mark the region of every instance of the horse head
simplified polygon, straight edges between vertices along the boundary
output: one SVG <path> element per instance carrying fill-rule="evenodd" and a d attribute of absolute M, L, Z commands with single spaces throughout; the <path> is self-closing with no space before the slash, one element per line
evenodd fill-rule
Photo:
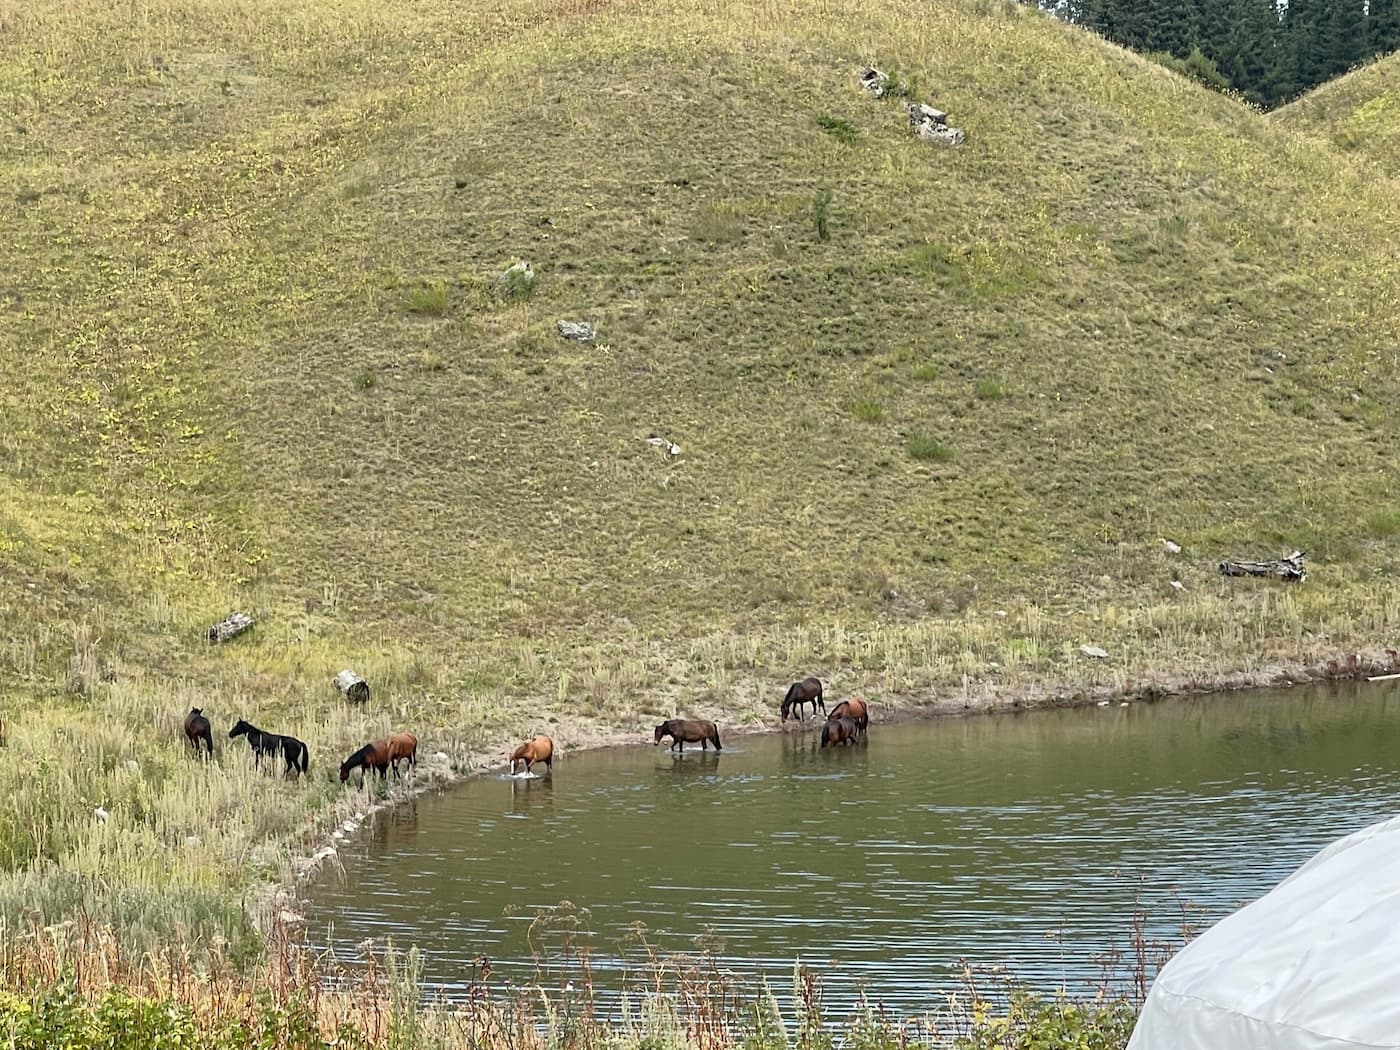
<path fill-rule="evenodd" d="M 228 735 L 231 739 L 241 734 L 245 734 L 249 732 L 252 727 L 245 721 L 240 718 L 230 730 Z"/>
<path fill-rule="evenodd" d="M 663 737 L 667 732 L 668 723 L 663 722 L 663 723 L 656 726 L 654 736 L 655 744 L 659 745 Z"/>

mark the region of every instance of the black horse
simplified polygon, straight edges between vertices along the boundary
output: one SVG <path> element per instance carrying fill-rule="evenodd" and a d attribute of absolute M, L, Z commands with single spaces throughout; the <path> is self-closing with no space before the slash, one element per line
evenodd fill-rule
<path fill-rule="evenodd" d="M 791 711 L 795 708 L 796 716 L 799 720 L 803 718 L 802 706 L 809 702 L 812 706 L 812 712 L 815 716 L 818 709 L 826 713 L 823 696 L 823 685 L 817 677 L 808 677 L 800 681 L 793 683 L 788 690 L 781 705 L 781 720 L 786 721 Z"/>
<path fill-rule="evenodd" d="M 255 756 L 255 765 L 260 765 L 261 759 L 265 754 L 274 760 L 279 751 L 284 759 L 287 774 L 309 772 L 309 750 L 306 744 L 294 737 L 267 733 L 240 719 L 229 732 L 230 738 L 245 734 Z"/>
<path fill-rule="evenodd" d="M 198 755 L 201 751 L 201 740 L 207 749 L 206 755 L 212 756 L 213 750 L 211 724 L 199 708 L 192 708 L 184 721 L 184 731 L 189 742 Z"/>

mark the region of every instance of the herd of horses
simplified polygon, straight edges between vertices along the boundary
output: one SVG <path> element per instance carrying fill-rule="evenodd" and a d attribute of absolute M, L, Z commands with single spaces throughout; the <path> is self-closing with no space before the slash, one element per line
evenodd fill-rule
<path fill-rule="evenodd" d="M 401 732 L 367 743 L 349 756 L 340 766 L 339 779 L 343 784 L 354 770 L 361 769 L 361 784 L 368 772 L 375 771 L 384 779 L 391 768 L 396 777 L 400 776 L 399 763 L 405 761 L 410 769 L 416 767 L 418 740 L 413 733 Z M 264 757 L 274 766 L 280 755 L 286 776 L 298 776 L 309 772 L 309 747 L 294 736 L 269 733 L 240 718 L 228 732 L 229 739 L 245 736 L 253 753 L 255 766 L 260 768 Z M 184 735 L 197 754 L 208 757 L 213 755 L 213 736 L 211 723 L 200 708 L 192 708 L 184 721 Z"/>
<path fill-rule="evenodd" d="M 820 733 L 820 746 L 852 745 L 863 738 L 870 722 L 867 702 L 855 697 L 843 701 L 827 713 L 822 682 L 813 676 L 791 684 L 780 706 L 781 720 L 806 720 L 802 709 L 809 704 L 814 718 L 819 710 L 826 718 Z M 355 769 L 361 770 L 361 785 L 369 772 L 376 772 L 384 779 L 390 770 L 399 778 L 401 761 L 411 770 L 416 768 L 418 740 L 414 733 L 400 732 L 367 743 L 351 754 L 340 766 L 339 779 L 344 784 Z M 266 757 L 274 766 L 280 755 L 287 777 L 309 773 L 309 747 L 293 736 L 269 733 L 240 718 L 228 732 L 229 739 L 246 736 L 258 768 Z M 654 727 L 654 745 L 670 736 L 672 751 L 683 753 L 685 743 L 700 743 L 703 751 L 712 743 L 716 752 L 722 750 L 718 727 L 714 721 L 678 718 L 665 721 Z M 529 773 L 536 763 L 543 763 L 551 772 L 555 748 L 552 738 L 540 734 L 517 747 L 510 757 L 510 773 Z M 184 734 L 197 755 L 213 756 L 213 727 L 200 708 L 192 708 L 184 721 Z"/>

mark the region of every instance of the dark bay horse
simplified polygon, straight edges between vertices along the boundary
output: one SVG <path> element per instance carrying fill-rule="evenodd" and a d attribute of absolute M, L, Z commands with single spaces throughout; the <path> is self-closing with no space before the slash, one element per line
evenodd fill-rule
<path fill-rule="evenodd" d="M 708 743 L 713 741 L 716 751 L 723 750 L 716 725 L 713 721 L 673 719 L 662 723 L 655 728 L 655 744 L 659 745 L 663 737 L 669 735 L 673 741 L 670 749 L 684 751 L 684 743 L 702 742 L 702 750 L 708 750 Z"/>
<path fill-rule="evenodd" d="M 207 749 L 207 755 L 212 757 L 213 749 L 211 724 L 199 708 L 192 708 L 184 721 L 183 727 L 187 739 L 198 755 L 200 751 L 200 741 L 203 741 Z"/>
<path fill-rule="evenodd" d="M 824 724 L 821 734 L 820 744 L 822 748 L 840 743 L 854 744 L 859 736 L 859 729 L 855 720 L 847 715 L 839 718 L 831 718 Z"/>
<path fill-rule="evenodd" d="M 510 764 L 511 775 L 515 775 L 517 763 L 524 762 L 523 772 L 529 772 L 534 763 L 542 761 L 551 772 L 554 747 L 552 738 L 540 734 L 518 747 L 511 755 Z"/>
<path fill-rule="evenodd" d="M 847 717 L 855 721 L 860 732 L 864 733 L 868 727 L 869 721 L 868 704 L 861 698 L 851 698 L 840 703 L 833 709 L 829 716 L 830 720 Z"/>
<path fill-rule="evenodd" d="M 260 766 L 261 760 L 266 754 L 273 763 L 280 752 L 284 760 L 286 774 L 303 774 L 309 771 L 309 749 L 305 743 L 291 736 L 274 734 L 263 731 L 240 718 L 229 732 L 230 739 L 245 734 L 255 757 L 255 766 Z"/>
<path fill-rule="evenodd" d="M 822 682 L 815 677 L 808 677 L 800 681 L 794 683 L 789 687 L 781 706 L 781 720 L 786 721 L 791 711 L 795 708 L 796 718 L 803 719 L 803 704 L 811 703 L 814 716 L 819 708 L 824 714 L 826 710 L 824 703 Z"/>
<path fill-rule="evenodd" d="M 391 765 L 395 776 L 399 777 L 399 760 L 406 760 L 411 768 L 416 768 L 417 737 L 412 733 L 403 732 L 368 743 L 349 756 L 340 766 L 339 775 L 341 782 L 346 782 L 351 772 L 357 768 L 362 770 L 362 782 L 366 771 L 373 769 L 384 779 Z"/>

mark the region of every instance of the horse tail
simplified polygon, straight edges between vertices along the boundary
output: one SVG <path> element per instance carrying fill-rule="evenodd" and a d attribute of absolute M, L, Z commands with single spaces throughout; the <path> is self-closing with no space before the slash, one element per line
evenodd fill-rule
<path fill-rule="evenodd" d="M 303 774 L 309 773 L 309 748 L 304 742 L 301 747 L 301 762 L 300 769 Z"/>
<path fill-rule="evenodd" d="M 717 751 L 722 750 L 722 746 L 720 740 L 717 725 L 713 731 L 713 735 L 712 739 L 715 744 Z"/>
<path fill-rule="evenodd" d="M 828 720 L 823 726 L 820 739 L 820 746 L 824 747 L 828 746 L 830 735 L 830 728 L 831 724 Z"/>

